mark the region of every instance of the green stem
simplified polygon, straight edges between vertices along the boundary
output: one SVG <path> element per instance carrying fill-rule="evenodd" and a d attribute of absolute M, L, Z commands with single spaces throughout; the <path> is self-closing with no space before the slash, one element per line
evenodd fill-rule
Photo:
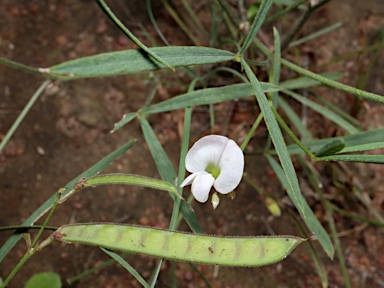
<path fill-rule="evenodd" d="M 271 109 L 280 125 L 296 143 L 312 160 L 316 160 L 316 156 L 304 145 L 292 131 L 281 117 L 273 107 L 271 107 Z"/>
<path fill-rule="evenodd" d="M 298 73 L 318 81 L 325 85 L 363 98 L 374 101 L 384 104 L 384 97 L 379 95 L 361 90 L 329 79 L 305 69 L 292 63 L 285 59 L 281 59 L 281 63 L 292 70 Z"/>
<path fill-rule="evenodd" d="M 295 3 L 290 6 L 289 6 L 273 15 L 269 17 L 265 20 L 265 23 L 268 23 L 273 21 L 279 18 L 290 11 L 296 8 L 302 4 L 308 1 L 309 0 L 301 0 Z"/>
<path fill-rule="evenodd" d="M 0 63 L 2 63 L 10 67 L 23 70 L 27 72 L 33 73 L 36 74 L 43 74 L 39 69 L 28 66 L 17 62 L 0 57 Z"/>
<path fill-rule="evenodd" d="M 295 24 L 285 36 L 282 42 L 281 49 L 284 50 L 286 49 L 291 41 L 298 32 L 303 26 L 309 18 L 313 12 L 331 0 L 324 0 L 315 5 L 310 7 Z"/>
<path fill-rule="evenodd" d="M 177 13 L 170 5 L 167 0 L 162 0 L 162 2 L 165 7 L 167 11 L 171 16 L 177 24 L 192 42 L 195 46 L 201 46 L 201 44 L 199 40 L 192 34 L 190 29 L 186 26 L 182 19 L 181 19 Z"/>
<path fill-rule="evenodd" d="M 345 284 L 345 287 L 350 288 L 352 287 L 350 283 L 349 277 L 346 266 L 345 260 L 342 252 L 340 240 L 337 235 L 337 231 L 333 217 L 333 213 L 332 213 L 331 209 L 326 209 L 326 213 L 329 225 L 330 225 L 331 232 L 333 239 L 337 256 L 339 260 L 339 262 L 342 272 Z"/>
<path fill-rule="evenodd" d="M 312 72 L 297 65 L 285 59 L 281 59 L 281 64 L 298 73 L 302 75 L 306 76 L 319 82 L 325 85 L 363 98 L 381 103 L 384 103 L 384 97 L 377 94 L 372 93 L 361 90 L 335 81 L 322 76 Z M 271 51 L 263 44 L 259 40 L 255 39 L 254 41 L 256 45 L 267 57 L 271 58 Z"/>
<path fill-rule="evenodd" d="M 49 237 L 36 247 L 37 243 L 38 245 L 38 240 L 45 229 L 47 224 L 51 217 L 59 202 L 61 192 L 57 192 L 57 197 L 51 209 L 49 214 L 40 229 L 32 244 L 30 244 L 30 238 L 29 234 L 25 234 L 29 236 L 25 238 L 27 242 L 28 249 L 24 256 L 14 268 L 6 279 L 1 287 L 6 287 L 6 286 L 12 279 L 20 269 L 33 254 L 37 251 L 39 251 L 48 245 L 53 241 L 53 239 Z"/>
<path fill-rule="evenodd" d="M 248 33 L 240 50 L 238 53 L 239 55 L 243 55 L 255 39 L 256 35 L 264 21 L 267 14 L 269 10 L 273 3 L 273 0 L 263 0 L 256 15 Z"/>
<path fill-rule="evenodd" d="M 115 15 L 103 0 L 97 0 L 97 2 L 101 8 L 107 15 L 129 38 L 130 39 L 139 47 L 143 50 L 155 60 L 174 71 L 176 70 L 170 65 L 161 59 L 158 55 L 153 52 L 147 47 L 127 29 L 124 25 Z"/>
<path fill-rule="evenodd" d="M 246 137 L 240 147 L 243 152 L 246 146 L 247 146 L 253 135 L 255 131 L 259 125 L 262 119 L 263 119 L 263 115 L 261 111 L 260 113 L 255 121 Z"/>
<path fill-rule="evenodd" d="M 27 231 L 31 229 L 41 229 L 42 227 L 46 230 L 57 230 L 57 227 L 49 226 L 38 225 L 28 226 L 18 225 L 20 226 L 12 226 L 0 227 L 0 232 L 4 231 L 15 230 L 17 231 L 14 233 L 18 233 L 20 230 L 22 231 L 26 230 Z"/>
<path fill-rule="evenodd" d="M 37 244 L 39 239 L 47 224 L 51 218 L 55 210 L 58 205 L 60 200 L 61 194 L 60 190 L 59 190 L 56 195 L 56 199 L 49 213 L 42 226 L 34 240 L 31 246 L 32 249 L 34 249 Z"/>
<path fill-rule="evenodd" d="M 20 269 L 33 254 L 34 254 L 35 250 L 33 249 L 28 249 L 28 250 L 20 260 L 18 264 L 16 265 L 8 276 L 2 284 L 1 288 L 5 288 L 7 285 L 12 279 Z"/>
<path fill-rule="evenodd" d="M 51 81 L 46 79 L 34 94 L 17 118 L 3 139 L 0 144 L 0 152 L 1 152 L 18 127 L 25 117 L 26 115 L 34 104 L 45 89 L 50 83 Z"/>
<path fill-rule="evenodd" d="M 378 221 L 365 217 L 362 216 L 358 214 L 346 211 L 343 209 L 342 209 L 331 203 L 328 203 L 329 207 L 336 212 L 343 215 L 357 220 L 361 222 L 366 222 L 367 224 L 376 226 L 380 227 L 384 227 L 384 222 Z"/>

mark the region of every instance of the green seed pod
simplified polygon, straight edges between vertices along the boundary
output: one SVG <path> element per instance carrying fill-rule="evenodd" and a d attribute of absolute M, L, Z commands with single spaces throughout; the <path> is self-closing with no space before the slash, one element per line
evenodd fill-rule
<path fill-rule="evenodd" d="M 229 266 L 261 266 L 271 264 L 279 261 L 285 258 L 297 245 L 306 240 L 302 238 L 292 236 L 236 237 L 209 236 L 205 235 L 185 233 L 139 226 L 112 224 L 76 224 L 72 225 L 65 225 L 61 227 L 50 236 L 55 240 L 71 243 L 79 243 L 104 247 L 114 250 L 118 250 L 147 255 L 155 257 L 206 264 L 213 264 Z"/>
<path fill-rule="evenodd" d="M 343 139 L 336 139 L 334 140 L 320 148 L 318 152 L 315 153 L 315 156 L 318 157 L 323 157 L 333 155 L 338 152 L 345 148 L 345 143 Z"/>

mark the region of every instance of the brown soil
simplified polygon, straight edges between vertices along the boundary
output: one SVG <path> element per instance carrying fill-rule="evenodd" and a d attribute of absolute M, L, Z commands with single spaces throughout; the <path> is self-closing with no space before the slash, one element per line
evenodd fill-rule
<path fill-rule="evenodd" d="M 115 133 L 108 133 L 124 113 L 136 111 L 144 104 L 155 84 L 143 73 L 140 77 L 122 76 L 57 83 L 48 89 L 31 110 L 0 156 L 0 226 L 19 225 L 41 204 L 69 181 L 128 140 L 137 138 L 137 144 L 123 156 L 114 161 L 104 172 L 132 173 L 159 178 L 156 168 L 145 143 L 138 122 L 133 122 Z M 2 57 L 35 67 L 47 67 L 70 59 L 105 52 L 136 48 L 110 21 L 93 1 L 25 1 L 3 0 L 0 4 L 0 53 Z M 56 226 L 76 222 L 110 222 L 122 220 L 127 223 L 166 228 L 171 217 L 172 203 L 168 195 L 137 187 L 109 186 L 82 191 L 58 207 L 49 225 Z M 384 7 L 381 0 L 353 1 L 333 1 L 318 11 L 299 34 L 304 36 L 338 21 L 343 22 L 343 27 L 332 33 L 302 46 L 300 54 L 312 60 L 311 65 L 318 67 L 338 57 L 374 43 L 376 34 L 384 27 Z M 270 215 L 262 197 L 244 182 L 238 187 L 235 201 L 223 199 L 218 209 L 213 211 L 209 204 L 192 203 L 205 234 L 229 235 L 269 235 L 271 229 L 277 234 L 300 235 L 288 212 L 277 218 Z M 260 268 L 228 268 L 197 265 L 214 287 L 321 287 L 307 248 L 303 244 L 281 263 Z M 382 229 L 334 214 L 353 287 L 384 287 L 384 246 Z M 8 287 L 22 287 L 24 282 L 35 273 L 49 271 L 60 273 L 63 281 L 105 261 L 109 258 L 95 247 L 53 244 L 25 264 Z M 369 216 L 364 207 L 347 192 L 351 181 L 362 184 L 364 196 L 369 196 L 373 207 L 383 215 L 384 171 L 380 165 L 355 165 L 341 166 L 329 164 L 317 167 L 321 171 L 340 178 L 341 185 L 337 187 L 325 176 L 326 192 L 339 194 L 339 207 Z M 41 77 L 0 65 L 0 139 L 5 134 L 32 95 L 43 81 Z M 238 141 L 248 129 L 254 118 L 249 102 L 241 101 L 235 105 L 226 103 L 215 106 L 218 116 L 216 133 L 225 134 Z M 173 163 L 177 168 L 183 112 L 177 111 L 153 116 L 149 120 Z M 134 1 L 128 5 L 120 1 L 107 1 L 112 9 L 137 36 L 148 45 L 153 45 L 142 32 L 140 24 L 161 45 L 146 15 L 145 1 Z M 72 287 L 140 287 L 133 277 L 116 264 L 80 280 Z M 275 198 L 287 203 L 284 191 L 272 183 L 278 181 L 260 157 L 246 156 L 246 169 L 251 178 Z M 360 66 L 365 71 L 371 55 L 362 53 L 346 60 L 329 64 L 324 70 L 344 72 L 343 82 L 354 86 Z M 154 10 L 160 26 L 172 45 L 192 45 L 158 2 Z M 182 72 L 162 77 L 154 101 L 160 101 L 185 91 L 178 79 L 185 85 Z M 357 115 L 365 128 L 383 127 L 383 106 L 364 101 Z M 176 275 L 179 287 L 205 287 L 204 283 L 187 263 L 177 263 Z M 384 58 L 381 52 L 365 87 L 369 91 L 383 95 L 383 80 Z M 339 261 L 327 259 L 318 245 L 314 242 L 315 247 L 324 261 L 329 278 L 330 287 L 344 287 Z M 26 251 L 26 244 L 21 240 L 0 265 L 0 277 L 5 278 Z M 209 131 L 208 109 L 199 107 L 194 114 L 193 141 Z M 140 256 L 129 256 L 128 261 L 148 280 L 158 260 Z M 323 87 L 317 91 L 350 113 L 353 98 Z M 337 132 L 329 122 L 324 124 L 317 115 L 309 115 L 309 124 L 318 136 L 325 137 Z M 301 178 L 305 195 L 319 219 L 326 225 L 324 210 Z M 156 287 L 170 286 L 170 262 L 166 261 Z M 267 130 L 259 129 L 258 140 L 251 143 L 253 151 L 262 146 Z M 273 43 L 269 29 L 264 29 L 265 41 Z M 11 233 L 1 232 L 0 245 L 9 237 Z M 284 22 L 282 27 L 288 28 L 290 23 Z M 231 119 L 225 116 L 232 110 Z M 184 223 L 179 229 L 188 229 Z"/>

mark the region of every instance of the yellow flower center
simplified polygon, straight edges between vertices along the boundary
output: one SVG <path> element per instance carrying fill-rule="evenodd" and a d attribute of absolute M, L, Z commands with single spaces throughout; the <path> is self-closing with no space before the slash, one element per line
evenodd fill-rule
<path fill-rule="evenodd" d="M 220 174 L 221 170 L 219 169 L 221 168 L 216 165 L 212 163 L 209 163 L 208 166 L 207 166 L 205 171 L 209 173 L 216 179 L 217 179 L 217 178 Z"/>

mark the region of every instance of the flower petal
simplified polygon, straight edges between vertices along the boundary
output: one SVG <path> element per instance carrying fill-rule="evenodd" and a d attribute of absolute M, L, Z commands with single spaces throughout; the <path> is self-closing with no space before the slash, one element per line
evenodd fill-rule
<path fill-rule="evenodd" d="M 244 168 L 244 157 L 243 153 L 240 148 L 233 140 L 229 140 L 226 146 L 221 158 L 218 166 L 220 167 L 221 171 L 214 184 L 214 188 L 219 192 L 223 194 L 227 194 L 235 189 L 241 181 Z"/>
<path fill-rule="evenodd" d="M 218 164 L 225 149 L 229 140 L 227 137 L 216 135 L 210 135 L 202 138 L 197 141 L 191 148 L 188 152 L 186 156 L 186 168 L 189 172 L 193 173 L 203 171 L 207 168 L 208 164 L 213 164 L 218 165 Z"/>
<path fill-rule="evenodd" d="M 215 180 L 213 176 L 210 174 L 204 171 L 197 173 L 198 174 L 195 178 L 195 179 L 192 183 L 191 191 L 196 200 L 202 203 L 206 202 L 208 198 L 209 194 L 210 191 Z"/>
<path fill-rule="evenodd" d="M 180 187 L 184 187 L 188 185 L 192 184 L 192 183 L 195 178 L 199 173 L 194 173 L 190 175 L 185 179 L 184 180 L 181 184 Z"/>

